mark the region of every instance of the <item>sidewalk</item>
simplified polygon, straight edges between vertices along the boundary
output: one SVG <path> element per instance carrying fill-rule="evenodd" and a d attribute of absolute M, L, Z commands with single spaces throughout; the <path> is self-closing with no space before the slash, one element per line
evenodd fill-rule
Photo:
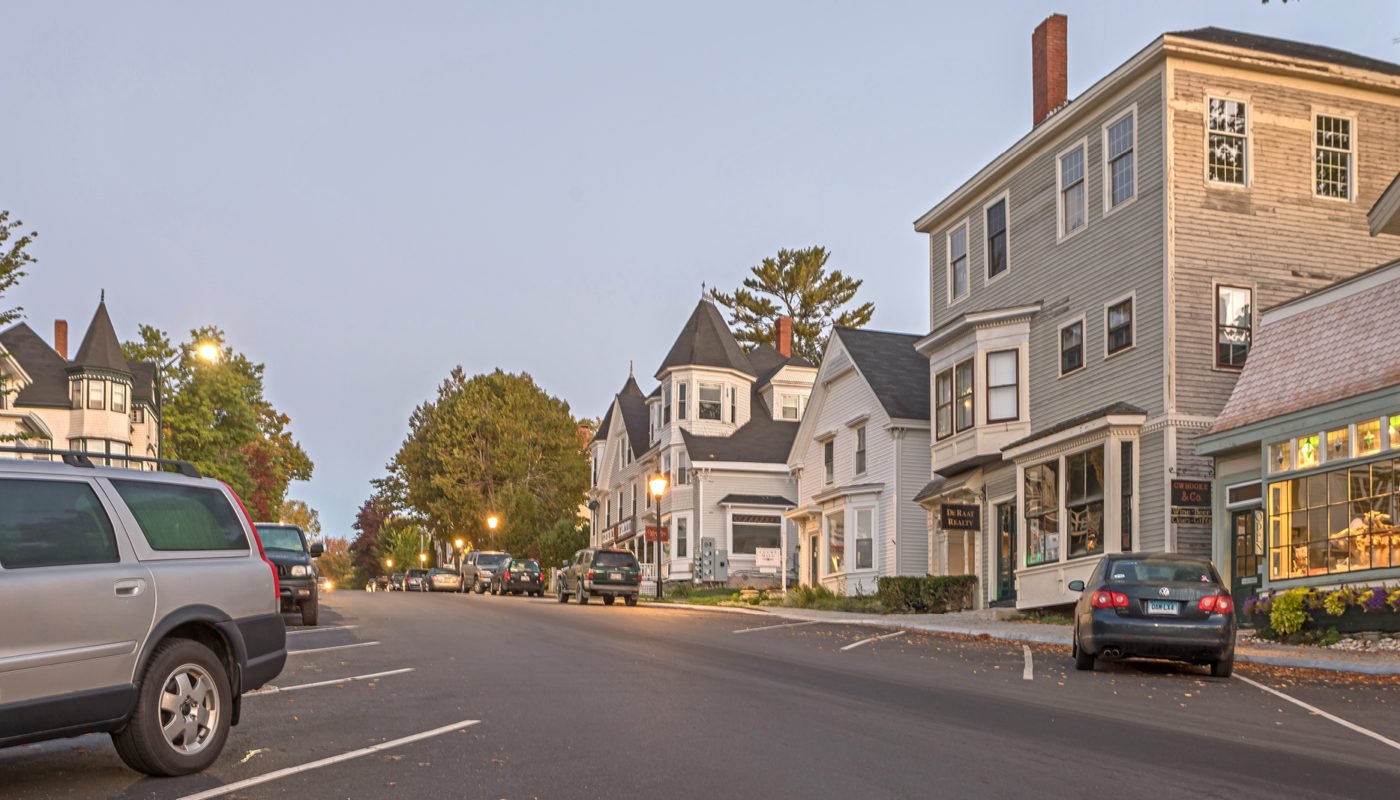
<path fill-rule="evenodd" d="M 1071 632 L 1070 626 L 997 620 L 981 611 L 940 614 L 861 614 L 768 606 L 750 608 L 672 603 L 647 603 L 648 607 L 657 608 L 669 607 L 682 609 L 756 615 L 799 621 L 814 621 L 881 628 L 987 637 L 1007 641 L 1070 646 Z M 1274 644 L 1241 637 L 1236 646 L 1236 661 L 1242 663 L 1388 676 L 1400 676 L 1400 656 L 1383 654 L 1336 651 L 1325 648 Z"/>

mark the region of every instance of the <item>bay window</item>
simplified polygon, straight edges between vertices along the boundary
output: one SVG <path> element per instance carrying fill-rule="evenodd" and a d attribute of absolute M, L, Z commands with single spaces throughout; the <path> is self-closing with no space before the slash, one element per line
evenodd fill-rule
<path fill-rule="evenodd" d="M 829 573 L 834 574 L 844 572 L 846 563 L 845 548 L 844 512 L 825 517 L 827 525 L 827 545 L 830 568 Z"/>
<path fill-rule="evenodd" d="M 737 409 L 737 388 L 732 386 L 729 389 L 729 421 L 733 424 L 738 424 Z"/>
<path fill-rule="evenodd" d="M 677 387 L 677 420 L 680 421 L 688 420 L 687 391 L 687 382 L 680 382 Z"/>
<path fill-rule="evenodd" d="M 873 569 L 873 524 L 874 510 L 869 508 L 855 509 L 855 533 L 854 537 L 856 562 L 855 569 Z"/>
<path fill-rule="evenodd" d="M 956 395 L 956 403 L 954 411 L 954 424 L 955 432 L 960 432 L 973 428 L 975 424 L 974 389 L 974 361 L 970 359 L 955 366 L 954 371 L 954 379 Z"/>
<path fill-rule="evenodd" d="M 698 390 L 698 419 L 705 420 L 722 421 L 723 387 L 717 384 L 707 384 L 701 383 Z"/>
<path fill-rule="evenodd" d="M 672 525 L 674 533 L 673 538 L 676 558 L 684 558 L 688 557 L 688 527 L 689 519 L 685 516 L 678 516 L 673 518 Z"/>
<path fill-rule="evenodd" d="M 1072 559 L 1103 552 L 1104 488 L 1104 447 L 1095 448 L 1071 455 L 1065 458 L 1066 484 L 1066 513 L 1069 542 L 1068 557 Z"/>
<path fill-rule="evenodd" d="M 662 391 L 662 424 L 669 424 L 671 420 L 672 410 L 672 393 L 671 384 L 668 382 L 663 384 Z"/>
<path fill-rule="evenodd" d="M 988 352 L 986 360 L 987 380 L 987 422 L 1015 421 L 1019 419 L 1019 352 L 1015 350 Z"/>
<path fill-rule="evenodd" d="M 87 408 L 93 410 L 101 410 L 105 408 L 106 394 L 106 382 L 98 380 L 89 380 L 87 383 L 88 387 L 87 398 Z"/>
<path fill-rule="evenodd" d="M 676 485 L 687 485 L 690 480 L 690 461 L 686 452 L 678 452 L 676 456 L 676 471 L 674 481 Z"/>
<path fill-rule="evenodd" d="M 953 385 L 952 369 L 950 369 L 937 375 L 935 379 L 936 437 L 942 439 L 952 435 Z"/>
<path fill-rule="evenodd" d="M 1058 461 L 1053 460 L 1025 468 L 1023 490 L 1025 499 L 1027 530 L 1026 567 L 1059 560 L 1059 498 Z"/>

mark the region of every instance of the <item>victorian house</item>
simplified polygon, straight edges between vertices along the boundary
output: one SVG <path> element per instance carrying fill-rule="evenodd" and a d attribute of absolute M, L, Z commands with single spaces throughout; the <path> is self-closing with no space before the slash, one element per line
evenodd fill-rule
<path fill-rule="evenodd" d="M 1367 212 L 1400 168 L 1400 66 L 1324 47 L 1210 28 L 1164 34 L 1071 101 L 1066 92 L 1067 21 L 1055 14 L 1033 35 L 1033 128 L 914 223 L 929 240 L 930 333 L 917 343 L 931 387 L 932 479 L 919 497 L 928 512 L 930 570 L 936 574 L 974 573 L 981 578 L 982 602 L 1032 607 L 1073 602 L 1068 581 L 1086 578 L 1103 554 L 1130 550 L 1211 553 L 1211 512 L 1189 502 L 1189 486 L 1210 479 L 1211 461 L 1195 452 L 1195 439 L 1215 422 L 1251 355 L 1258 312 L 1400 256 L 1400 243 L 1369 236 Z"/>
<path fill-rule="evenodd" d="M 19 448 L 73 450 L 93 454 L 93 460 L 125 467 L 126 462 L 108 456 L 156 457 L 158 412 L 155 364 L 129 362 L 124 358 L 104 301 L 99 306 L 73 359 L 68 358 L 68 327 L 66 321 L 56 321 L 52 345 L 23 322 L 0 332 L 0 435 L 14 439 L 6 444 Z M 25 457 L 24 453 L 3 453 L 6 457 Z"/>
<path fill-rule="evenodd" d="M 659 538 L 662 581 L 697 581 L 696 554 L 707 545 L 725 556 L 729 583 L 779 582 L 780 565 L 759 564 L 760 551 L 772 552 L 788 542 L 788 557 L 779 559 L 790 571 L 795 566 L 793 537 L 785 537 L 783 513 L 794 506 L 794 482 L 785 463 L 809 396 L 817 368 L 791 353 L 791 321 L 780 321 L 777 347 L 765 344 L 745 353 L 711 300 L 703 298 L 693 312 L 654 375 L 659 384 L 647 395 L 631 375 L 612 401 L 589 448 L 592 473 L 590 500 L 593 545 L 632 548 L 644 565 L 656 563 Z M 656 505 L 648 490 L 648 478 L 659 471 L 667 475 L 669 484 L 659 501 L 661 536 L 656 536 Z"/>

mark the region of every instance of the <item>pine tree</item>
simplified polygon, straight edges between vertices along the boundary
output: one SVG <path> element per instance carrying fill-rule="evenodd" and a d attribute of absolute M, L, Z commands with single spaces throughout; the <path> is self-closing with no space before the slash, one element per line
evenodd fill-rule
<path fill-rule="evenodd" d="M 818 364 L 832 326 L 859 328 L 869 323 L 874 311 L 874 304 L 868 301 L 854 308 L 846 308 L 853 300 L 863 281 L 846 276 L 840 270 L 826 271 L 830 253 L 821 246 L 794 250 L 781 249 L 775 257 L 765 258 L 732 294 L 714 293 L 716 302 L 728 309 L 735 337 L 743 344 L 773 343 L 777 320 L 784 315 L 792 318 L 793 354 Z"/>

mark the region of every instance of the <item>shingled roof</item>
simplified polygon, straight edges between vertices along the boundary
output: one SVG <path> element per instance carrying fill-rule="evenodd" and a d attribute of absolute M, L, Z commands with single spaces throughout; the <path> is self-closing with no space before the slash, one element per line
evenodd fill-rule
<path fill-rule="evenodd" d="M 1241 32 L 1215 27 L 1206 27 L 1196 29 L 1167 33 L 1171 36 L 1268 53 L 1292 59 L 1320 62 L 1400 76 L 1400 65 L 1333 48 L 1289 40 Z"/>
<path fill-rule="evenodd" d="M 69 383 L 66 370 L 67 364 L 56 351 L 26 324 L 20 323 L 0 333 L 0 351 L 9 354 L 33 380 L 13 397 L 15 406 L 70 407 Z"/>
<path fill-rule="evenodd" d="M 712 302 L 702 299 L 686 323 L 656 373 L 658 380 L 667 369 L 684 366 L 701 366 L 731 369 L 750 376 L 757 374 L 749 359 L 739 346 L 720 313 Z"/>
<path fill-rule="evenodd" d="M 776 420 L 758 392 L 754 389 L 751 393 L 751 409 L 749 421 L 728 436 L 697 436 L 683 429 L 682 434 L 688 455 L 693 463 L 709 461 L 763 463 L 784 463 L 794 441 L 799 422 Z"/>
<path fill-rule="evenodd" d="M 72 366 L 80 368 L 95 368 L 131 374 L 131 370 L 122 353 L 120 343 L 103 300 L 99 305 L 73 360 Z"/>
<path fill-rule="evenodd" d="M 918 335 L 846 328 L 838 328 L 834 331 L 890 418 L 901 419 L 930 420 L 929 362 L 927 358 L 916 351 L 913 345 L 922 338 Z"/>
<path fill-rule="evenodd" d="M 629 443 L 634 457 L 639 457 L 649 449 L 650 420 L 645 396 L 633 377 L 630 377 L 617 397 Z"/>

